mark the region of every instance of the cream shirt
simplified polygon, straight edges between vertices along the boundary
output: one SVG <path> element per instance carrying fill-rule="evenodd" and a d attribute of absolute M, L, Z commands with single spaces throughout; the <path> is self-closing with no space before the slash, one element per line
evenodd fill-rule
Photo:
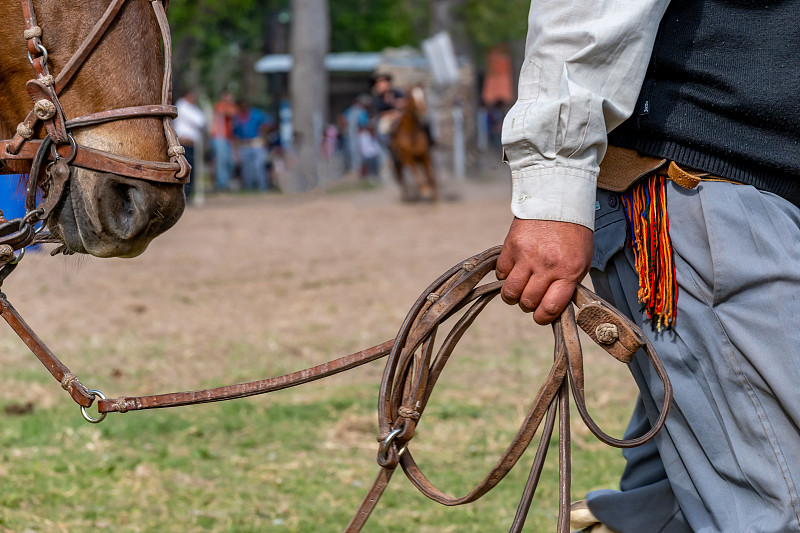
<path fill-rule="evenodd" d="M 525 62 L 520 75 L 518 100 L 504 120 L 503 139 L 505 157 L 512 171 L 512 212 L 517 218 L 554 220 L 577 223 L 593 229 L 596 182 L 599 166 L 607 148 L 607 134 L 632 114 L 646 72 L 659 24 L 670 0 L 531 0 Z"/>

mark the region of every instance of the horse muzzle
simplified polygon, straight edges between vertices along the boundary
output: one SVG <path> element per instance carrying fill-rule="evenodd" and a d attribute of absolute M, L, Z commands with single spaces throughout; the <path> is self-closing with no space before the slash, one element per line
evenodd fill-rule
<path fill-rule="evenodd" d="M 153 239 L 173 226 L 186 208 L 182 185 L 169 185 L 128 178 L 112 174 L 73 168 L 71 178 L 61 200 L 49 219 L 49 228 L 54 236 L 62 240 L 69 252 L 89 254 L 98 257 L 135 257 L 142 253 Z"/>

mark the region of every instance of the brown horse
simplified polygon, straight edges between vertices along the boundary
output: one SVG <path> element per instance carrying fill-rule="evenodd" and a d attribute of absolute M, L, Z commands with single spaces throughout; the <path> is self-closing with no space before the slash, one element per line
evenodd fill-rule
<path fill-rule="evenodd" d="M 142 253 L 154 238 L 174 225 L 184 210 L 185 200 L 179 178 L 172 182 L 168 176 L 154 181 L 150 167 L 169 167 L 169 152 L 173 164 L 182 159 L 182 151 L 166 132 L 170 112 L 165 105 L 170 98 L 164 65 L 163 34 L 156 17 L 165 25 L 165 13 L 146 1 L 87 0 L 0 0 L 0 141 L 19 137 L 21 129 L 33 106 L 29 80 L 46 86 L 48 70 L 50 87 L 54 86 L 67 123 L 76 117 L 97 116 L 100 111 L 122 110 L 114 121 L 101 120 L 69 130 L 71 148 L 80 150 L 83 160 L 98 159 L 97 153 L 102 152 L 128 162 L 121 166 L 114 162 L 72 166 L 58 204 L 53 207 L 47 222 L 54 237 L 63 242 L 65 251 L 90 254 L 100 257 L 131 257 Z M 69 64 L 74 52 L 83 46 L 103 15 L 115 9 L 114 16 L 76 72 L 59 87 L 59 74 Z M 0 152 L 0 173 L 28 173 L 32 163 Z M 46 135 L 41 122 L 28 130 L 29 146 Z M 44 54 L 35 53 L 30 61 L 31 44 L 38 31 L 39 41 L 33 44 L 33 50 L 47 49 Z M 142 111 L 149 104 L 150 113 Z M 63 156 L 70 147 L 64 145 Z"/>
<path fill-rule="evenodd" d="M 436 202 L 440 199 L 431 159 L 431 139 L 422 118 L 427 111 L 426 103 L 423 90 L 418 86 L 411 90 L 398 120 L 390 136 L 389 148 L 395 168 L 395 176 L 405 196 L 404 175 L 404 169 L 408 168 L 411 172 L 417 186 L 419 197 L 425 200 L 431 200 Z"/>

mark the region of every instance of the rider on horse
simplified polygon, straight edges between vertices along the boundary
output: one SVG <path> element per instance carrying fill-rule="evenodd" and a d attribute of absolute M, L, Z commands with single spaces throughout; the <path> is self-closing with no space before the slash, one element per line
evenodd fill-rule
<path fill-rule="evenodd" d="M 373 107 L 379 139 L 383 146 L 388 146 L 388 140 L 391 133 L 400 118 L 404 104 L 404 94 L 400 91 L 394 88 L 392 84 L 393 79 L 391 75 L 386 73 L 380 73 L 375 76 L 373 86 Z"/>

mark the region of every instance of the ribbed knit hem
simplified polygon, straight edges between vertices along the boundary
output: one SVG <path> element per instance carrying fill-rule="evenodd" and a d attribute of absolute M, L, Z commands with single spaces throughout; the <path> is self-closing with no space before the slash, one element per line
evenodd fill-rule
<path fill-rule="evenodd" d="M 636 150 L 645 155 L 668 159 L 686 167 L 698 170 L 741 183 L 751 185 L 758 189 L 773 193 L 782 197 L 800 207 L 800 174 L 777 169 L 773 169 L 708 154 L 687 146 L 672 141 L 649 138 L 635 137 L 618 131 L 613 133 L 610 140 L 612 145 Z"/>

